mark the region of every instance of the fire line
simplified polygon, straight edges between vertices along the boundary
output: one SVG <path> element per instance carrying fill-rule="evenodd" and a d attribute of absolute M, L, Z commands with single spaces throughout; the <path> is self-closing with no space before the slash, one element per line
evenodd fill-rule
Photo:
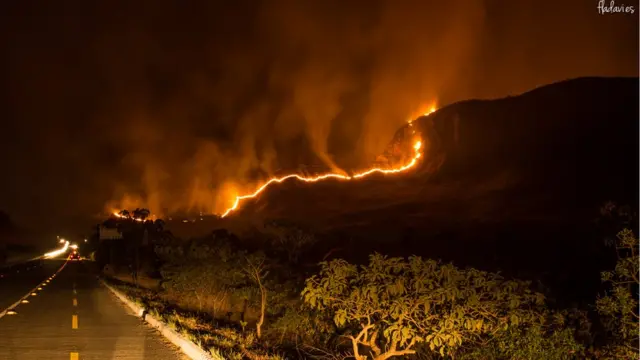
<path fill-rule="evenodd" d="M 342 180 L 350 180 L 362 178 L 375 173 L 391 174 L 403 172 L 415 166 L 421 155 L 420 151 L 422 144 L 419 139 L 414 145 L 415 155 L 409 163 L 401 167 L 397 168 L 384 169 L 380 168 L 375 168 L 350 176 L 332 173 L 325 174 L 314 177 L 305 177 L 295 174 L 288 175 L 280 178 L 273 178 L 261 186 L 255 191 L 252 193 L 247 195 L 237 196 L 233 205 L 224 212 L 221 216 L 223 218 L 230 214 L 233 211 L 237 209 L 241 201 L 257 197 L 262 192 L 270 185 L 276 183 L 281 183 L 286 180 L 294 178 L 301 181 L 308 182 L 317 182 L 323 180 L 332 178 Z"/>
<path fill-rule="evenodd" d="M 281 183 L 289 179 L 296 179 L 305 182 L 312 183 L 327 179 L 348 180 L 353 180 L 363 178 L 376 173 L 387 174 L 394 174 L 404 172 L 414 167 L 422 155 L 422 142 L 419 138 L 413 145 L 414 155 L 410 161 L 403 166 L 395 168 L 373 168 L 350 176 L 348 175 L 333 173 L 328 173 L 311 177 L 306 177 L 296 174 L 292 174 L 277 178 L 272 178 L 258 188 L 252 193 L 244 195 L 240 195 L 236 196 L 233 205 L 225 210 L 219 217 L 224 218 L 239 208 L 242 201 L 249 199 L 255 198 L 272 184 Z M 437 110 L 434 104 L 423 115 L 425 116 L 429 115 Z M 126 217 L 114 211 L 112 214 L 116 217 L 123 218 Z M 145 220 L 136 218 L 129 218 L 141 222 Z M 407 125 L 412 126 L 412 120 L 409 120 Z M 411 132 L 415 135 L 415 129 Z"/>

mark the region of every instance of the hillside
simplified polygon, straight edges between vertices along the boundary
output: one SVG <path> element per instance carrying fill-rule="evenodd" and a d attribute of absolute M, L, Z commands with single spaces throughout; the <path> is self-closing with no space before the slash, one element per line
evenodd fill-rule
<path fill-rule="evenodd" d="M 245 203 L 237 213 L 215 225 L 240 233 L 247 230 L 247 223 L 257 227 L 266 219 L 278 219 L 304 226 L 325 239 L 316 253 L 319 260 L 330 249 L 340 248 L 334 255 L 358 261 L 375 249 L 393 255 L 417 254 L 452 261 L 460 265 L 470 265 L 535 278 L 551 278 L 554 284 L 578 297 L 580 292 L 593 295 L 593 279 L 607 260 L 602 257 L 602 238 L 597 235 L 594 221 L 602 204 L 609 200 L 638 207 L 638 78 L 581 78 L 541 87 L 519 96 L 487 101 L 472 100 L 453 104 L 414 122 L 429 146 L 424 160 L 416 170 L 400 176 L 381 176 L 353 182 L 331 181 L 309 184 L 292 181 L 269 189 L 255 201 Z"/>

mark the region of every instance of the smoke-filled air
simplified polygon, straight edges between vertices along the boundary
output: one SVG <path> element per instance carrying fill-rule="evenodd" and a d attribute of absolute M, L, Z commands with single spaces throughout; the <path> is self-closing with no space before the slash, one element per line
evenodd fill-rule
<path fill-rule="evenodd" d="M 62 4 L 34 10 L 23 4 L 8 5 L 4 16 L 21 15 L 21 21 L 3 21 L 13 40 L 17 33 L 22 41 L 2 41 L 7 49 L 5 83 L 10 131 L 0 134 L 3 153 L 22 152 L 29 160 L 8 160 L 6 167 L 27 177 L 3 179 L 2 196 L 16 220 L 74 215 L 80 207 L 88 216 L 124 208 L 146 207 L 158 215 L 182 210 L 221 214 L 234 203 L 235 196 L 250 193 L 272 176 L 318 170 L 349 174 L 365 169 L 381 153 L 401 125 L 433 108 L 472 98 L 494 98 L 518 94 L 540 85 L 583 75 L 637 75 L 634 49 L 606 40 L 618 36 L 636 36 L 637 21 L 616 22 L 616 18 L 598 15 L 596 2 L 545 3 L 538 1 L 290 1 L 244 1 L 167 6 L 157 2 L 129 4 L 127 12 L 108 2 L 99 5 L 79 3 L 84 15 L 70 18 Z M 19 139 L 37 139 L 42 146 L 34 147 Z M 15 195 L 21 188 L 33 188 L 34 193 Z M 563 26 L 571 19 L 583 19 L 571 27 Z M 531 19 L 548 19 L 544 27 Z M 590 41 L 570 41 L 578 35 Z"/>

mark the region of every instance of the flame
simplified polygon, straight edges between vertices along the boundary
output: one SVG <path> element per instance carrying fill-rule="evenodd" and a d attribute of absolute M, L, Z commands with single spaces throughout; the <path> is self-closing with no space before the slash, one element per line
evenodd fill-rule
<path fill-rule="evenodd" d="M 430 115 L 430 114 L 435 112 L 437 110 L 436 105 L 433 105 L 422 115 L 426 116 Z"/>
<path fill-rule="evenodd" d="M 112 215 L 118 218 L 126 218 L 137 221 L 138 222 L 142 222 L 145 220 L 138 218 L 128 217 L 121 215 L 117 212 L 113 211 L 115 212 L 112 212 Z"/>
<path fill-rule="evenodd" d="M 332 178 L 342 180 L 350 180 L 362 178 L 375 173 L 391 174 L 403 172 L 415 166 L 418 160 L 421 156 L 421 151 L 422 143 L 419 139 L 413 146 L 415 153 L 411 161 L 402 167 L 389 169 L 375 168 L 350 176 L 341 174 L 331 173 L 321 175 L 313 177 L 304 177 L 297 174 L 293 174 L 278 178 L 272 178 L 252 193 L 246 195 L 236 196 L 234 204 L 224 212 L 221 216 L 223 218 L 233 211 L 237 209 L 241 201 L 248 199 L 254 198 L 257 196 L 273 183 L 281 183 L 286 180 L 294 178 L 298 180 L 311 183 Z"/>
<path fill-rule="evenodd" d="M 412 126 L 412 122 L 413 122 L 415 118 L 422 116 L 427 116 L 433 113 L 437 110 L 437 104 L 434 102 L 425 109 L 425 108 L 422 109 L 412 114 L 407 122 L 409 123 L 409 126 Z"/>
<path fill-rule="evenodd" d="M 394 174 L 404 172 L 414 167 L 422 155 L 422 142 L 419 138 L 413 145 L 414 151 L 414 155 L 408 163 L 400 167 L 394 168 L 373 168 L 350 176 L 343 173 L 328 173 L 311 177 L 307 177 L 296 174 L 292 174 L 277 178 L 272 178 L 258 188 L 252 193 L 244 195 L 236 195 L 232 206 L 226 209 L 220 216 L 222 218 L 226 217 L 232 212 L 238 209 L 240 203 L 244 200 L 255 198 L 272 184 L 281 183 L 289 179 L 296 179 L 304 182 L 313 183 L 327 179 L 348 180 L 360 179 L 376 173 L 387 174 Z M 410 118 L 414 119 L 421 116 L 427 116 L 438 110 L 435 102 Z M 145 221 L 139 218 L 136 218 L 120 215 L 118 211 L 112 211 L 112 215 L 118 218 L 126 218 L 140 222 Z M 408 125 L 413 126 L 413 120 L 408 120 Z M 150 216 L 155 219 L 155 214 Z M 415 129 L 411 133 L 416 134 Z"/>

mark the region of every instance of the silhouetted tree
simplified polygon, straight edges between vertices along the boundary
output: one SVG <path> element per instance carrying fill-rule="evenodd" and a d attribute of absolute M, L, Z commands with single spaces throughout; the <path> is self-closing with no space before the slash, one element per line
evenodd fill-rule
<path fill-rule="evenodd" d="M 130 218 L 131 216 L 131 215 L 128 210 L 125 209 L 121 211 L 120 210 L 119 214 L 121 217 L 126 218 Z"/>

